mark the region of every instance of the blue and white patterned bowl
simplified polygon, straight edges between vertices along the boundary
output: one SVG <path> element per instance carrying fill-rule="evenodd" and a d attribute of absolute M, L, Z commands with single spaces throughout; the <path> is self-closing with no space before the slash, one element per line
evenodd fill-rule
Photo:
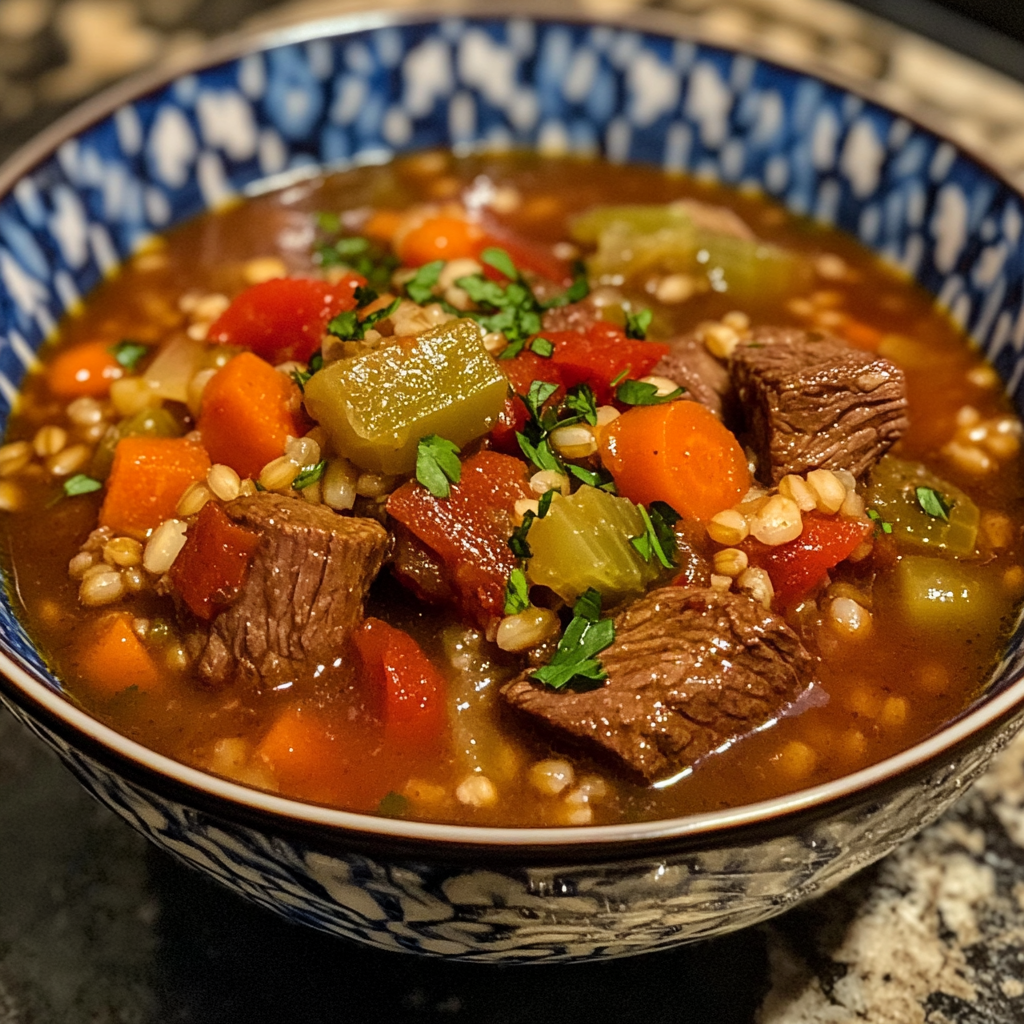
<path fill-rule="evenodd" d="M 755 57 L 633 26 L 491 16 L 390 18 L 361 16 L 213 49 L 201 66 L 171 79 L 139 80 L 94 102 L 52 128 L 0 170 L 0 420 L 5 419 L 35 352 L 69 308 L 154 233 L 266 181 L 426 147 L 532 146 L 551 151 L 596 152 L 757 187 L 796 210 L 845 229 L 912 275 L 944 303 L 982 345 L 1020 410 L 1024 406 L 1024 199 L 994 172 L 935 133 L 837 84 Z M 156 755 L 93 720 L 67 699 L 14 616 L 6 593 L 0 599 L 0 699 L 56 752 L 91 793 L 162 848 L 289 919 L 388 949 L 494 962 L 597 958 L 668 947 L 761 921 L 844 879 L 941 814 L 1024 720 L 1023 637 L 1019 628 L 984 697 L 954 723 L 906 752 L 841 780 L 764 804 L 661 822 L 560 830 L 453 827 L 375 818 L 303 804 L 241 787 Z"/>

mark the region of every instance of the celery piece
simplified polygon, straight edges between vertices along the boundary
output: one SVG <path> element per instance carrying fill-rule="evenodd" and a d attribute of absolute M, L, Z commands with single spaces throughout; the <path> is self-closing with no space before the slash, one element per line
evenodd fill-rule
<path fill-rule="evenodd" d="M 177 419 L 167 410 L 161 407 L 156 407 L 143 410 L 109 428 L 101 439 L 90 463 L 90 476 L 103 481 L 109 474 L 112 464 L 116 445 L 122 438 L 132 436 L 175 438 L 182 436 L 183 430 Z"/>
<path fill-rule="evenodd" d="M 986 578 L 981 567 L 964 565 L 953 560 L 919 555 L 909 555 L 902 558 L 895 568 L 896 592 L 904 615 L 914 627 L 944 633 L 987 632 L 997 629 L 1003 612 L 995 579 Z"/>
<path fill-rule="evenodd" d="M 793 253 L 727 229 L 715 230 L 716 224 L 706 213 L 697 220 L 684 203 L 659 206 L 616 206 L 595 208 L 574 219 L 571 233 L 578 242 L 596 244 L 596 251 L 588 261 L 588 269 L 593 276 L 616 275 L 634 279 L 649 274 L 685 273 L 704 278 L 713 290 L 725 292 L 741 300 L 753 299 L 767 292 L 776 294 L 799 288 L 808 273 L 806 262 Z"/>
<path fill-rule="evenodd" d="M 892 524 L 892 534 L 903 546 L 932 552 L 942 551 L 961 557 L 974 556 L 980 517 L 979 508 L 962 490 L 936 476 L 921 464 L 885 455 L 871 472 L 868 488 L 864 496 L 866 506 L 876 510 L 882 521 Z M 916 493 L 917 488 L 929 488 L 935 491 L 950 508 L 947 520 L 930 514 L 922 508 Z"/>
<path fill-rule="evenodd" d="M 627 499 L 614 496 L 597 488 L 584 485 L 571 497 L 555 496 L 545 517 L 533 519 L 529 534 L 529 543 L 532 555 L 527 564 L 527 576 L 531 583 L 546 586 L 570 604 L 589 588 L 597 589 L 608 606 L 626 597 L 641 594 L 661 574 L 657 561 L 647 562 L 631 543 L 630 539 L 645 534 L 645 524 L 639 508 Z"/>
<path fill-rule="evenodd" d="M 435 327 L 412 340 L 388 344 L 366 354 L 332 363 L 313 375 L 305 385 L 304 402 L 309 413 L 327 432 L 337 453 L 364 469 L 387 474 L 402 474 L 414 471 L 419 440 L 434 433 L 460 446 L 490 431 L 504 405 L 509 381 L 483 347 L 479 330 L 471 320 L 458 320 Z"/>

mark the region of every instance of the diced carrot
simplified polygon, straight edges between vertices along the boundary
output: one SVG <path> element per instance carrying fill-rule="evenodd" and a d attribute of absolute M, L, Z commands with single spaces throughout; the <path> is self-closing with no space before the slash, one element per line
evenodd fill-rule
<path fill-rule="evenodd" d="M 209 501 L 202 509 L 194 525 L 189 528 L 185 544 L 175 560 L 170 571 L 171 583 L 184 602 L 197 617 L 208 621 L 232 603 L 244 585 L 252 557 L 260 541 L 259 534 L 232 521 L 217 502 Z"/>
<path fill-rule="evenodd" d="M 382 209 L 374 211 L 363 226 L 363 234 L 376 240 L 390 242 L 398 232 L 405 218 L 404 214 L 398 210 Z"/>
<path fill-rule="evenodd" d="M 71 398 L 84 396 L 101 397 L 108 393 L 112 382 L 124 376 L 126 371 L 110 351 L 111 345 L 110 341 L 95 341 L 78 345 L 57 355 L 48 368 L 47 381 L 53 394 L 62 398 Z"/>
<path fill-rule="evenodd" d="M 362 682 L 375 690 L 384 729 L 384 743 L 415 755 L 439 754 L 443 749 L 447 731 L 444 679 L 409 634 L 379 619 L 369 617 L 353 637 L 363 668 Z"/>
<path fill-rule="evenodd" d="M 161 675 L 156 662 L 132 628 L 132 615 L 127 612 L 118 612 L 105 617 L 93 626 L 93 636 L 79 665 L 83 678 L 94 695 L 104 698 L 110 698 L 123 691 L 133 687 L 142 692 L 152 691 L 161 685 Z"/>
<path fill-rule="evenodd" d="M 635 502 L 647 504 L 656 500 L 665 501 L 684 517 L 705 520 L 736 503 L 750 487 L 750 476 L 746 457 L 736 438 L 705 406 L 693 401 L 681 400 L 659 405 L 634 407 L 617 418 L 602 432 L 600 450 L 603 463 L 613 476 L 619 493 Z"/>
<path fill-rule="evenodd" d="M 99 514 L 99 525 L 111 527 L 116 533 L 141 536 L 175 514 L 177 503 L 189 485 L 205 477 L 210 467 L 209 457 L 202 446 L 182 438 L 167 438 L 130 436 L 121 439 L 116 446 L 105 498 Z"/>
<path fill-rule="evenodd" d="M 449 215 L 439 215 L 428 218 L 408 231 L 397 241 L 397 253 L 403 264 L 410 266 L 420 266 L 438 259 L 449 260 L 466 257 L 476 257 L 481 250 L 484 239 L 484 232 L 478 224 L 460 217 Z"/>
<path fill-rule="evenodd" d="M 212 461 L 230 466 L 242 477 L 256 478 L 266 464 L 283 454 L 288 436 L 299 436 L 304 432 L 299 412 L 301 395 L 295 383 L 268 363 L 251 353 L 243 353 L 230 361 L 211 378 L 203 392 L 201 411 L 197 426 Z"/>
<path fill-rule="evenodd" d="M 852 346 L 856 348 L 873 352 L 877 350 L 884 334 L 875 327 L 861 321 L 851 319 L 843 323 L 839 330 L 843 338 Z"/>

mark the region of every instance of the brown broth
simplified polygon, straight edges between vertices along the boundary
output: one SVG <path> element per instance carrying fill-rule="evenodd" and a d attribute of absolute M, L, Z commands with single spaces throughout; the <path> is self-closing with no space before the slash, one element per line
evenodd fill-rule
<path fill-rule="evenodd" d="M 434 154 L 301 183 L 197 219 L 169 233 L 159 251 L 167 260 L 134 259 L 95 292 L 45 351 L 92 339 L 157 341 L 183 326 L 177 299 L 186 292 L 235 294 L 243 288 L 242 264 L 255 256 L 281 255 L 293 273 L 310 270 L 313 212 L 448 201 L 482 175 L 519 191 L 524 202 L 503 220 L 523 235 L 552 243 L 567 237 L 567 217 L 600 203 L 663 202 L 687 196 L 732 206 L 762 238 L 814 258 L 823 251 L 837 255 L 856 273 L 852 283 L 817 280 L 804 295 L 743 306 L 754 324 L 808 325 L 800 302 L 816 294 L 820 305 L 885 332 L 926 343 L 928 361 L 906 363 L 912 423 L 900 446 L 902 457 L 925 460 L 943 477 L 966 490 L 982 509 L 1005 513 L 1014 522 L 1013 542 L 975 569 L 992 591 L 998 612 L 985 635 L 949 639 L 915 633 L 907 624 L 895 596 L 883 586 L 874 588 L 873 631 L 868 640 L 845 640 L 822 625 L 816 607 L 805 608 L 793 622 L 823 656 L 822 681 L 830 703 L 786 720 L 711 757 L 689 776 L 662 790 L 642 787 L 573 752 L 577 773 L 595 773 L 607 780 L 612 793 L 595 807 L 596 821 L 659 818 L 752 802 L 832 779 L 884 758 L 923 738 L 957 714 L 976 696 L 993 664 L 1024 586 L 1020 572 L 1024 485 L 1019 458 L 980 480 L 964 474 L 938 454 L 955 430 L 956 411 L 970 404 L 984 419 L 1008 413 L 1002 393 L 975 372 L 980 358 L 929 297 L 885 267 L 850 239 L 792 217 L 759 196 L 734 192 L 642 168 L 525 156 L 455 158 Z M 127 735 L 189 764 L 210 768 L 213 744 L 226 737 L 261 737 L 294 693 L 210 693 L 194 683 L 187 670 L 168 668 L 166 685 L 158 695 L 123 694 L 109 701 L 97 700 L 81 680 L 82 645 L 108 609 L 82 609 L 67 564 L 95 524 L 100 494 L 50 503 L 58 491 L 46 472 L 38 467 L 19 477 L 28 497 L 24 510 L 0 518 L 6 562 L 22 618 L 74 700 Z M 442 796 L 411 803 L 407 812 L 417 817 L 485 824 L 527 825 L 565 822 L 565 802 L 540 795 L 525 781 L 529 765 L 542 757 L 566 756 L 503 715 L 493 700 L 497 680 L 484 689 L 481 735 L 500 748 L 486 755 L 498 778 L 500 800 L 486 811 L 464 808 L 452 795 L 467 766 L 458 757 L 437 765 L 424 781 L 440 788 Z M 438 665 L 445 661 L 443 631 L 453 628 L 438 610 L 420 607 L 386 578 L 378 584 L 368 611 L 411 631 Z M 48 393 L 43 374 L 29 376 L 7 440 L 31 439 L 40 425 L 63 421 L 64 405 Z M 654 309 L 666 337 L 736 308 L 729 296 L 711 292 L 676 305 L 660 305 L 643 295 L 635 296 Z M 351 704 L 347 697 L 322 692 L 304 697 L 341 730 Z M 147 594 L 129 605 L 138 616 L 173 621 L 168 601 Z M 297 786 L 289 794 L 328 802 L 347 801 L 335 791 Z M 860 570 L 847 565 L 832 577 L 858 585 Z M 506 658 L 498 677 L 511 676 L 517 663 Z M 259 785 L 266 776 L 229 772 Z"/>

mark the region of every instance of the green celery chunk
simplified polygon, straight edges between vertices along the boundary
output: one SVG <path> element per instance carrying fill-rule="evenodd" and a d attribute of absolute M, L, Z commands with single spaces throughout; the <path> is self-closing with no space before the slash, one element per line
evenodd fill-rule
<path fill-rule="evenodd" d="M 933 552 L 941 551 L 961 557 L 974 556 L 980 517 L 980 509 L 963 491 L 932 473 L 921 464 L 885 455 L 871 472 L 868 489 L 864 496 L 867 507 L 877 510 L 882 521 L 892 524 L 892 536 L 901 542 L 901 547 Z M 943 498 L 949 508 L 948 521 L 930 514 L 921 507 L 916 492 L 917 487 L 930 488 Z"/>
<path fill-rule="evenodd" d="M 546 586 L 571 605 L 589 586 L 597 589 L 608 607 L 624 598 L 641 594 L 660 574 L 660 566 L 655 558 L 649 564 L 630 543 L 630 538 L 644 535 L 645 525 L 638 507 L 628 500 L 584 484 L 572 497 L 555 496 L 546 515 L 533 521 L 527 537 L 532 554 L 525 571 L 531 583 Z"/>
<path fill-rule="evenodd" d="M 909 555 L 902 558 L 895 568 L 895 588 L 904 616 L 915 627 L 945 634 L 988 633 L 998 630 L 1004 609 L 999 597 L 997 580 L 978 565 L 965 565 L 948 559 L 917 555 Z"/>
<path fill-rule="evenodd" d="M 651 274 L 685 273 L 705 278 L 713 290 L 725 292 L 741 300 L 753 299 L 767 292 L 778 293 L 798 288 L 807 276 L 807 267 L 795 254 L 755 239 L 739 237 L 727 231 L 715 230 L 696 221 L 685 205 L 680 203 L 660 206 L 619 206 L 594 208 L 574 219 L 572 229 L 573 239 L 586 244 L 596 244 L 596 252 L 588 259 L 588 270 L 593 276 L 617 275 L 632 279 Z"/>
<path fill-rule="evenodd" d="M 109 474 L 112 464 L 116 445 L 122 438 L 133 436 L 174 438 L 182 436 L 184 431 L 176 418 L 167 410 L 161 407 L 156 407 L 143 410 L 109 428 L 99 442 L 90 465 L 89 475 L 98 480 L 104 480 Z"/>
<path fill-rule="evenodd" d="M 389 343 L 367 354 L 334 362 L 313 375 L 305 385 L 304 401 L 309 414 L 327 431 L 336 451 L 363 469 L 388 474 L 406 474 L 415 468 L 418 442 L 424 437 L 435 433 L 460 447 L 491 430 L 504 405 L 508 386 L 507 378 L 483 346 L 479 329 L 471 320 L 458 320 L 435 327 L 409 342 Z"/>

